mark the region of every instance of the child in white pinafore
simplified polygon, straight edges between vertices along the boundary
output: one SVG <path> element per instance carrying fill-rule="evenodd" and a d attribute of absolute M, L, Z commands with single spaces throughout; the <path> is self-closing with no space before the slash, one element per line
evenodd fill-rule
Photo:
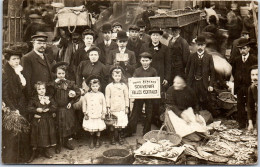
<path fill-rule="evenodd" d="M 86 81 L 86 82 L 90 89 L 89 90 L 84 96 L 82 104 L 82 109 L 84 114 L 83 125 L 82 125 L 84 130 L 90 132 L 91 137 L 90 140 L 90 146 L 89 146 L 92 150 L 94 147 L 94 136 L 95 132 L 97 137 L 95 145 L 96 148 L 100 147 L 100 135 L 102 130 L 106 129 L 106 126 L 104 121 L 106 112 L 106 103 L 105 99 L 104 94 L 99 91 L 101 86 L 100 83 L 101 78 L 99 76 L 91 75 Z"/>
<path fill-rule="evenodd" d="M 129 106 L 128 89 L 127 85 L 123 82 L 122 81 L 123 73 L 123 69 L 120 67 L 113 67 L 110 71 L 111 76 L 112 74 L 113 82 L 109 84 L 108 84 L 105 90 L 107 109 L 108 109 L 108 113 L 110 113 L 116 116 L 117 118 L 117 122 L 112 126 L 110 126 L 111 136 L 111 144 L 115 146 L 115 139 L 117 133 L 118 135 L 119 144 L 122 145 L 123 143 L 122 133 L 122 129 L 126 127 L 128 123 L 128 117 L 127 115 L 129 111 Z"/>

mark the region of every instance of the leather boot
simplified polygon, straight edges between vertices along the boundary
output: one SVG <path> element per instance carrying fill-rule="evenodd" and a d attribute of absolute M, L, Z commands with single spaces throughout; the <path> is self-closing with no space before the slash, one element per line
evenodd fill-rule
<path fill-rule="evenodd" d="M 122 131 L 118 131 L 118 140 L 120 145 L 123 145 L 124 143 L 124 141 L 122 137 Z"/>
<path fill-rule="evenodd" d="M 111 144 L 113 145 L 117 144 L 115 142 L 115 134 L 113 130 L 111 133 Z"/>
<path fill-rule="evenodd" d="M 69 138 L 65 138 L 64 143 L 65 141 L 64 146 L 64 147 L 70 150 L 74 150 L 74 146 L 71 144 L 71 140 Z"/>
<path fill-rule="evenodd" d="M 30 163 L 35 159 L 36 155 L 36 148 L 33 148 L 32 154 L 30 158 L 27 162 L 28 163 Z"/>
<path fill-rule="evenodd" d="M 92 134 L 90 137 L 90 143 L 89 148 L 92 149 L 94 148 L 94 138 Z"/>
<path fill-rule="evenodd" d="M 95 147 L 98 148 L 100 147 L 100 136 L 97 136 L 96 144 Z"/>
<path fill-rule="evenodd" d="M 49 148 L 46 148 L 42 151 L 45 151 L 43 153 L 45 157 L 50 159 L 51 157 L 52 159 L 52 156 L 49 151 Z"/>
<path fill-rule="evenodd" d="M 61 152 L 61 146 L 62 145 L 58 144 L 57 145 L 55 148 L 55 153 L 58 154 Z"/>

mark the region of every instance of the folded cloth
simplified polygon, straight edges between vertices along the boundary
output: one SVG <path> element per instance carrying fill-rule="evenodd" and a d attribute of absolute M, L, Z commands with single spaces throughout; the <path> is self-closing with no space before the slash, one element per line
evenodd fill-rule
<path fill-rule="evenodd" d="M 200 124 L 200 123 L 196 121 L 196 117 L 192 109 L 190 108 L 188 109 L 183 111 L 183 113 L 187 115 L 190 119 L 191 121 L 192 122 L 188 123 L 181 118 L 176 115 L 173 111 L 168 111 L 169 117 L 172 124 L 175 130 L 176 134 L 180 135 L 182 137 L 186 136 L 194 132 L 206 132 L 207 130 L 206 123 L 203 117 L 199 115 L 199 119 L 204 123 Z"/>

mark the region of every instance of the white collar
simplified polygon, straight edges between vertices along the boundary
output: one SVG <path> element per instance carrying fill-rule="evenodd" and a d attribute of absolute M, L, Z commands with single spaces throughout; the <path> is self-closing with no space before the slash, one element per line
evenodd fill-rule
<path fill-rule="evenodd" d="M 198 57 L 201 58 L 199 57 L 203 58 L 204 54 L 205 51 L 199 52 L 197 50 Z"/>
<path fill-rule="evenodd" d="M 247 55 L 243 56 L 242 55 L 242 60 L 243 62 L 245 57 L 245 62 L 248 58 L 249 56 L 249 52 Z"/>
<path fill-rule="evenodd" d="M 91 46 L 85 46 L 84 50 L 87 52 Z"/>
<path fill-rule="evenodd" d="M 105 46 L 106 44 L 110 45 L 112 41 L 111 39 L 107 41 L 105 39 L 104 41 Z"/>
<path fill-rule="evenodd" d="M 119 47 L 120 54 L 121 53 L 125 53 L 126 47 L 123 49 Z"/>
<path fill-rule="evenodd" d="M 173 37 L 172 36 L 172 40 L 176 41 L 178 37 L 179 39 L 180 35 L 178 34 L 177 36 Z"/>
<path fill-rule="evenodd" d="M 36 54 L 42 57 L 43 55 L 44 54 L 37 51 L 35 49 L 33 50 L 37 53 Z"/>
<path fill-rule="evenodd" d="M 61 80 L 66 80 L 66 78 L 62 79 L 57 78 L 55 81 L 56 83 L 60 81 Z"/>
<path fill-rule="evenodd" d="M 152 41 L 152 45 L 155 47 L 159 45 L 159 41 L 157 44 L 154 44 Z"/>

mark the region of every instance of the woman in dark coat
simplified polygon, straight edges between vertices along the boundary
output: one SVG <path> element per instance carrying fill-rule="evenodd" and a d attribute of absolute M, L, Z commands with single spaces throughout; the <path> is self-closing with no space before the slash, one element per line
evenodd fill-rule
<path fill-rule="evenodd" d="M 22 56 L 22 52 L 17 51 L 10 49 L 4 51 L 4 55 L 6 62 L 3 67 L 2 84 L 2 100 L 10 110 L 11 114 L 15 114 L 19 120 L 24 120 L 26 121 L 24 117 L 26 117 L 24 110 L 25 103 L 24 99 L 23 90 L 26 84 L 26 80 L 21 73 L 22 69 L 23 69 L 21 65 L 19 65 L 21 56 Z M 28 139 L 28 134 L 19 133 L 15 133 L 12 131 L 5 129 L 5 121 L 9 121 L 5 119 L 6 113 L 3 113 L 3 119 L 2 146 L 2 159 L 4 163 L 17 163 L 22 162 L 19 160 L 25 160 L 28 158 L 29 154 L 28 148 L 28 144 L 21 144 L 24 142 L 23 139 Z M 23 157 L 19 156 L 20 153 Z M 24 127 L 24 124 L 20 125 Z M 20 122 L 15 122 L 18 123 Z"/>
<path fill-rule="evenodd" d="M 99 60 L 100 54 L 101 52 L 99 48 L 94 46 L 88 50 L 87 54 L 89 58 L 89 60 L 82 61 L 79 65 L 77 70 L 76 77 L 76 84 L 80 87 L 82 87 L 83 79 L 83 78 L 87 79 L 90 75 L 97 75 L 103 78 L 101 82 L 102 87 L 101 89 L 103 93 L 104 91 L 108 81 L 108 70 L 106 66 L 102 63 Z"/>

